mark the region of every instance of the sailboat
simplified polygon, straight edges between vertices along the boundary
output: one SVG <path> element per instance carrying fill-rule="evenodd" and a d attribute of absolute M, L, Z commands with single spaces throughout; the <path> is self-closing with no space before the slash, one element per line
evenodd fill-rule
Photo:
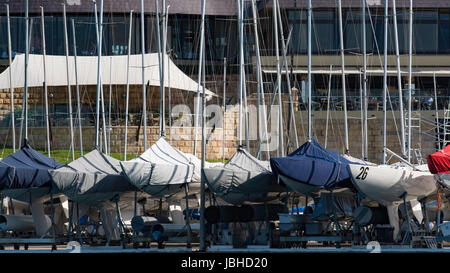
<path fill-rule="evenodd" d="M 240 148 L 223 167 L 206 168 L 202 171 L 209 190 L 217 196 L 228 203 L 235 205 L 239 205 L 245 202 L 263 202 L 268 200 L 268 194 L 271 192 L 285 192 L 285 188 L 277 184 L 268 161 L 261 161 L 254 157 L 244 149 Z"/>
<path fill-rule="evenodd" d="M 384 71 L 383 117 L 383 147 L 382 164 L 373 166 L 349 164 L 348 168 L 354 185 L 362 195 L 387 207 L 390 225 L 394 227 L 394 237 L 399 230 L 399 223 L 398 206 L 402 203 L 410 202 L 414 214 L 417 220 L 421 223 L 423 219 L 423 215 L 421 207 L 420 200 L 432 194 L 436 191 L 436 187 L 433 175 L 430 173 L 426 164 L 418 165 L 414 165 L 410 163 L 411 140 L 411 87 L 412 43 L 412 0 L 410 8 L 410 40 L 409 63 L 409 78 L 408 123 L 408 160 L 403 159 L 401 156 L 397 156 L 401 162 L 389 165 L 386 164 L 386 154 L 389 150 L 386 146 L 386 106 L 387 84 L 387 44 L 388 4 L 386 0 L 385 5 L 385 34 Z M 364 16 L 365 5 L 363 0 L 363 18 Z M 402 137 L 404 137 L 403 127 L 402 125 Z M 408 231 L 410 231 L 410 223 L 408 223 Z"/>
<path fill-rule="evenodd" d="M 450 145 L 447 145 L 446 147 L 432 154 L 427 157 L 427 161 L 428 167 L 431 173 L 437 175 L 437 181 L 441 184 L 447 188 L 450 188 Z"/>
<path fill-rule="evenodd" d="M 269 161 L 260 160 L 250 154 L 242 145 L 242 116 L 241 112 L 242 106 L 242 102 L 244 99 L 244 106 L 246 105 L 244 63 L 243 32 L 244 2 L 237 1 L 238 7 L 240 50 L 239 104 L 239 146 L 236 152 L 226 164 L 222 167 L 204 168 L 202 172 L 209 190 L 217 197 L 230 204 L 236 205 L 240 205 L 247 202 L 261 202 L 270 201 L 270 193 L 285 192 L 285 188 L 277 183 L 272 173 Z M 257 50 L 258 82 L 258 96 L 263 93 L 261 84 L 262 78 L 259 73 L 260 72 L 259 47 Z M 258 41 L 256 21 L 256 9 L 255 2 L 252 1 L 253 16 L 255 31 L 255 40 Z M 274 16 L 274 22 L 277 23 L 277 17 Z M 264 125 L 260 124 L 266 129 L 265 122 Z M 274 15 L 276 10 L 274 7 Z M 259 119 L 260 122 L 264 122 Z"/>
<path fill-rule="evenodd" d="M 201 163 L 199 159 L 193 155 L 184 153 L 167 142 L 164 137 L 160 137 L 154 144 L 137 158 L 127 161 L 121 161 L 120 166 L 123 173 L 129 182 L 137 188 L 155 197 L 165 197 L 173 195 L 177 193 L 181 193 L 184 185 L 189 184 L 190 191 L 195 192 L 199 192 L 200 186 L 201 176 L 200 178 Z M 208 166 L 213 166 L 222 165 L 221 163 L 207 163 Z"/>

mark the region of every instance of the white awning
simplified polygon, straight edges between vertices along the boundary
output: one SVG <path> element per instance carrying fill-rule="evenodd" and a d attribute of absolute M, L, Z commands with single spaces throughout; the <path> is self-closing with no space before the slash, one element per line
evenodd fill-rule
<path fill-rule="evenodd" d="M 127 55 L 121 55 L 119 56 L 103 56 L 101 66 L 101 75 L 103 84 L 126 85 L 127 77 Z M 197 92 L 198 88 L 198 84 L 177 67 L 166 54 L 165 71 L 165 86 L 186 91 Z M 66 56 L 46 55 L 46 68 L 47 72 L 46 76 L 47 86 L 67 86 Z M 97 69 L 98 57 L 94 56 L 82 56 L 77 57 L 78 79 L 79 85 L 97 85 Z M 0 89 L 7 89 L 10 87 L 9 76 L 9 71 L 12 67 L 13 85 L 14 88 L 24 88 L 24 54 L 19 54 L 15 56 L 13 64 L 0 74 Z M 44 77 L 43 68 L 43 55 L 29 54 L 27 87 L 39 87 L 43 86 Z M 160 81 L 158 59 L 158 53 L 145 54 L 145 85 L 149 80 L 150 86 L 160 86 Z M 142 55 L 130 55 L 130 64 L 129 83 L 132 85 L 142 85 Z M 69 56 L 69 77 L 71 85 L 75 85 L 75 75 L 74 56 Z M 209 98 L 215 94 L 207 88 L 206 93 Z M 203 89 L 200 85 L 200 93 Z"/>

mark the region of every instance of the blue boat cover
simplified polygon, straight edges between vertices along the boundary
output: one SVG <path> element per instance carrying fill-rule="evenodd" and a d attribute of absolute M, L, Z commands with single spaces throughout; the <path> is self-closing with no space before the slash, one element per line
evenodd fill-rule
<path fill-rule="evenodd" d="M 351 180 L 351 175 L 347 169 L 348 164 L 360 164 L 355 162 L 352 162 L 335 152 L 326 149 L 314 139 L 305 143 L 295 151 L 285 157 L 271 158 L 270 162 L 273 174 L 277 177 L 281 175 L 304 184 L 325 189 L 331 189 L 337 187 L 346 187 L 353 188 Z"/>
<path fill-rule="evenodd" d="M 26 142 L 23 147 L 17 152 L 12 154 L 0 161 L 0 190 L 23 189 L 46 187 L 51 187 L 51 180 L 48 171 L 50 169 L 55 169 L 63 166 L 63 165 L 48 157 L 36 151 L 29 146 Z"/>

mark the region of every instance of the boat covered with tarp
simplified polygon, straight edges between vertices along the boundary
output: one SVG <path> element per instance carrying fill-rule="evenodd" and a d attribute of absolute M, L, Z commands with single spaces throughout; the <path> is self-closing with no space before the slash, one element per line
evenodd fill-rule
<path fill-rule="evenodd" d="M 162 137 L 142 154 L 136 158 L 128 161 L 121 161 L 120 164 L 124 175 L 133 186 L 155 197 L 166 197 L 180 192 L 184 193 L 184 185 L 189 184 L 190 190 L 197 191 L 200 187 L 201 175 L 201 161 L 193 155 L 186 154 L 174 147 Z"/>
<path fill-rule="evenodd" d="M 353 188 L 351 176 L 347 167 L 350 164 L 359 164 L 361 163 L 349 161 L 350 157 L 345 157 L 333 151 L 328 150 L 319 144 L 316 140 L 313 139 L 305 143 L 292 153 L 285 157 L 271 158 L 270 161 L 271 167 L 275 177 L 285 184 L 290 189 L 299 193 L 309 195 L 313 195 L 317 193 L 321 190 L 330 190 L 336 188 Z"/>
<path fill-rule="evenodd" d="M 95 207 L 99 210 L 102 221 L 102 225 L 108 238 L 117 241 L 120 237 L 119 227 L 117 226 L 118 212 L 120 208 L 121 220 L 126 224 L 131 220 L 134 201 L 136 188 L 121 174 L 121 168 L 118 160 L 102 153 L 96 149 L 94 150 L 58 169 L 49 171 L 52 181 L 53 191 L 59 193 L 66 195 L 70 200 L 79 204 L 82 212 L 86 210 L 90 206 Z M 74 222 L 78 217 L 74 212 Z M 78 214 L 83 216 L 83 213 Z"/>
<path fill-rule="evenodd" d="M 432 154 L 427 157 L 427 163 L 429 170 L 432 174 L 436 174 L 440 183 L 445 187 L 450 188 L 450 145 L 447 145 L 446 147 Z"/>
<path fill-rule="evenodd" d="M 4 158 L 0 162 L 0 191 L 4 194 L 11 198 L 26 202 L 30 202 L 31 200 L 40 198 L 49 194 L 51 190 L 51 178 L 48 171 L 57 169 L 63 166 L 63 165 L 55 160 L 44 155 L 36 151 L 26 141 L 20 150 Z"/>
<path fill-rule="evenodd" d="M 272 173 L 269 161 L 263 161 L 259 160 L 240 147 L 235 154 L 231 158 L 223 167 L 215 167 L 203 169 L 203 174 L 209 190 L 217 196 L 228 203 L 235 205 L 239 205 L 245 202 L 261 202 L 268 201 L 268 194 L 272 192 L 285 192 L 285 188 L 280 186 L 276 181 Z"/>
<path fill-rule="evenodd" d="M 118 160 L 102 153 L 96 149 L 64 166 L 56 170 L 49 171 L 55 191 L 62 193 L 67 196 L 72 200 L 76 202 L 97 206 L 104 201 L 109 201 L 113 198 L 121 195 L 127 192 L 134 191 L 136 188 L 128 182 L 126 178 L 121 175 L 121 168 Z"/>

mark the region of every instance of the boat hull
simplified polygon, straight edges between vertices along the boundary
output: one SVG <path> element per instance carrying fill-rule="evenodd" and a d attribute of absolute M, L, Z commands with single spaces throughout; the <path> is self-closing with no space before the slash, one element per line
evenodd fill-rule
<path fill-rule="evenodd" d="M 434 177 L 429 171 L 420 171 L 411 169 L 407 167 L 385 165 L 369 166 L 351 164 L 348 166 L 352 176 L 352 181 L 357 189 L 367 197 L 373 200 L 381 203 L 385 205 L 403 201 L 402 197 L 406 192 L 406 200 L 408 201 L 425 197 L 430 195 L 436 191 L 436 185 Z"/>
<path fill-rule="evenodd" d="M 439 175 L 438 173 L 440 183 L 444 186 L 450 189 L 450 173 L 440 173 Z"/>

